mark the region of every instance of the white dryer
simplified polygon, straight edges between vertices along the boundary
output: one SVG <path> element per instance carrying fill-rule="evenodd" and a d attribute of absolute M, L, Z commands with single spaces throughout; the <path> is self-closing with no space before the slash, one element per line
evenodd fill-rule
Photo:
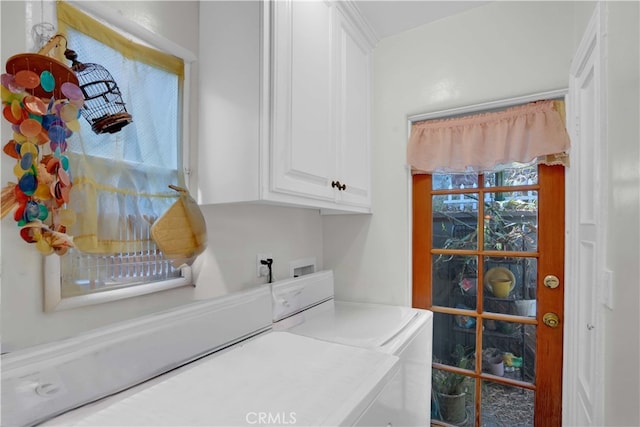
<path fill-rule="evenodd" d="M 400 357 L 400 368 L 393 379 L 356 424 L 364 426 L 424 426 L 430 424 L 432 330 L 432 312 L 408 307 L 338 301 L 334 300 L 334 280 L 332 271 L 323 271 L 278 282 L 272 284 L 274 330 L 285 330 L 292 333 L 329 342 L 367 349 Z"/>
<path fill-rule="evenodd" d="M 73 338 L 2 355 L 2 410 L 0 424 L 4 426 L 223 426 L 353 426 L 377 408 L 372 402 L 384 392 L 401 367 L 399 358 L 391 354 L 319 340 L 288 332 L 272 330 L 272 293 L 267 285 L 255 289 L 146 316 L 92 331 Z"/>
<path fill-rule="evenodd" d="M 197 361 L 119 394 L 63 415 L 44 424 L 48 426 L 119 426 L 123 427 L 142 426 L 214 426 L 221 427 L 244 426 L 353 426 L 368 408 L 373 397 L 378 395 L 397 369 L 397 358 L 370 351 L 315 340 L 285 332 L 271 332 L 237 345 L 222 353 Z"/>

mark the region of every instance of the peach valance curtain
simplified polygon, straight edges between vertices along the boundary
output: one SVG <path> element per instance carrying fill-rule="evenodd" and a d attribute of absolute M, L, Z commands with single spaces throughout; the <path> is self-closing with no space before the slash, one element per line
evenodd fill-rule
<path fill-rule="evenodd" d="M 455 172 L 478 172 L 492 170 L 501 165 L 515 162 L 522 163 L 529 163 L 536 160 L 540 163 L 567 165 L 570 142 L 565 126 L 564 101 L 545 100 L 510 108 L 503 111 L 473 115 L 456 118 L 421 121 L 413 124 L 407 152 L 407 160 L 414 173 Z"/>

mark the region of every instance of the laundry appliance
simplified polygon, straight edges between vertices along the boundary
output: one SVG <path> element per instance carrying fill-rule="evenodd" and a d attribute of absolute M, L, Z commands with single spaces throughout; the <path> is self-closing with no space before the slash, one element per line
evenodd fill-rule
<path fill-rule="evenodd" d="M 253 289 L 173 309 L 99 329 L 68 339 L 2 355 L 2 426 L 42 426 L 178 426 L 238 426 L 261 425 L 336 426 L 369 425 L 374 426 L 411 425 L 394 421 L 405 397 L 398 394 L 406 392 L 395 384 L 408 373 L 402 348 L 411 348 L 410 344 L 396 345 L 394 339 L 375 348 L 306 336 L 283 327 L 285 323 L 273 323 L 273 293 L 271 286 L 263 285 Z M 277 309 L 288 322 L 302 313 L 296 305 Z M 306 283 L 309 279 L 325 276 L 317 274 L 293 280 L 289 283 Z M 405 325 L 414 325 L 416 320 L 408 320 Z M 417 426 L 429 421 L 424 418 Z"/>
<path fill-rule="evenodd" d="M 322 271 L 272 284 L 274 330 L 282 330 L 302 336 L 318 339 L 326 342 L 337 343 L 397 356 L 400 361 L 399 370 L 380 396 L 375 401 L 369 411 L 359 421 L 358 425 L 367 426 L 373 425 L 416 426 L 429 425 L 430 418 L 432 333 L 433 312 L 403 306 L 337 301 L 334 296 L 334 276 L 332 271 Z"/>

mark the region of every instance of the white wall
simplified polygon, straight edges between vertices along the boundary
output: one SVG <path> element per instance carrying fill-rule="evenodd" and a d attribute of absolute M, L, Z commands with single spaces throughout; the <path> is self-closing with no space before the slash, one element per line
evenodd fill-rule
<path fill-rule="evenodd" d="M 323 219 L 325 267 L 335 269 L 337 294 L 341 299 L 411 304 L 410 271 L 410 192 L 405 165 L 408 116 L 567 87 L 570 62 L 594 7 L 594 2 L 494 2 L 381 41 L 376 48 L 374 76 L 373 216 L 328 217 Z M 640 425 L 638 403 L 640 396 L 637 364 L 640 357 L 638 346 L 639 314 L 638 267 L 639 175 L 638 134 L 638 2 L 607 2 L 610 13 L 609 122 L 611 204 L 610 208 L 608 262 L 615 275 L 615 310 L 607 313 L 607 370 L 605 374 L 605 419 L 608 425 Z"/>
<path fill-rule="evenodd" d="M 1 320 L 3 351 L 58 339 L 95 327 L 251 286 L 262 282 L 253 276 L 256 252 L 271 252 L 274 256 L 276 277 L 285 277 L 289 260 L 316 255 L 319 265 L 335 269 L 339 298 L 410 305 L 410 243 L 409 192 L 405 162 L 407 116 L 568 86 L 569 64 L 593 5 L 568 2 L 495 2 L 380 42 L 375 53 L 375 81 L 373 165 L 374 215 L 320 217 L 316 211 L 251 205 L 203 207 L 209 232 L 209 248 L 194 266 L 198 277 L 196 289 L 179 289 L 90 308 L 50 314 L 42 313 L 42 272 L 40 255 L 18 237 L 16 224 L 8 217 L 1 224 L 0 272 L 2 305 Z M 616 276 L 615 310 L 607 314 L 607 331 L 606 418 L 610 425 L 639 425 L 638 406 L 638 281 L 638 186 L 638 3 L 608 2 L 611 13 L 609 89 L 610 118 L 609 131 L 612 196 L 610 210 L 608 261 Z M 198 8 L 194 2 L 104 2 L 193 52 L 198 52 Z M 11 55 L 26 51 L 23 2 L 1 1 L 1 64 Z M 12 162 L 2 155 L 2 185 L 12 178 Z M 7 124 L 0 120 L 2 145 L 11 138 Z M 197 93 L 191 103 L 197 105 Z"/>
<path fill-rule="evenodd" d="M 607 43 L 609 61 L 607 94 L 608 104 L 609 182 L 610 187 L 608 225 L 607 263 L 614 273 L 614 302 L 612 311 L 606 311 L 605 318 L 606 323 L 605 418 L 609 425 L 632 426 L 640 425 L 640 377 L 638 366 L 640 359 L 640 286 L 638 282 L 640 275 L 640 113 L 640 2 L 606 2 L 609 13 Z"/>
<path fill-rule="evenodd" d="M 494 2 L 383 40 L 377 45 L 374 56 L 374 71 L 373 216 L 328 217 L 324 219 L 324 257 L 326 266 L 336 271 L 337 295 L 343 299 L 410 304 L 410 213 L 408 209 L 410 197 L 405 157 L 408 116 L 549 90 L 566 88 L 568 84 L 568 71 L 573 51 L 573 4 L 569 2 Z"/>
<path fill-rule="evenodd" d="M 18 228 L 10 215 L 2 220 L 1 229 L 0 267 L 2 307 L 1 314 L 2 352 L 72 336 L 83 331 L 191 302 L 195 299 L 208 298 L 258 285 L 266 280 L 255 276 L 256 253 L 273 254 L 275 278 L 282 278 L 288 275 L 289 261 L 300 258 L 316 257 L 318 267 L 322 267 L 322 224 L 318 211 L 268 206 L 209 206 L 203 208 L 208 230 L 208 250 L 193 264 L 197 282 L 196 288 L 182 288 L 90 307 L 51 313 L 43 313 L 43 281 L 42 258 L 34 247 L 23 242 L 18 235 Z M 198 52 L 198 2 L 135 1 L 131 2 L 103 2 L 109 7 L 122 11 L 123 15 L 193 52 Z M 1 1 L 1 55 L 2 65 L 12 55 L 28 51 L 26 36 L 24 2 Z M 2 186 L 15 179 L 12 172 L 14 162 L 2 153 Z M 192 135 L 197 129 L 197 89 L 192 92 Z M 0 122 L 2 146 L 11 139 L 10 127 L 4 119 Z M 194 72 L 194 81 L 197 77 L 197 63 Z"/>

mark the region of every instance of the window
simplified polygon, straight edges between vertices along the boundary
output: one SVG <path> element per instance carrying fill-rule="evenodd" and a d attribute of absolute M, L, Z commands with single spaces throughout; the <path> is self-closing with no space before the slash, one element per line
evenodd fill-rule
<path fill-rule="evenodd" d="M 116 133 L 95 134 L 88 120 L 81 119 L 81 128 L 70 138 L 68 151 L 74 177 L 70 206 L 81 219 L 71 229 L 77 247 L 62 257 L 48 257 L 46 261 L 45 309 L 49 311 L 103 302 L 191 284 L 190 268 L 175 268 L 159 251 L 150 235 L 151 224 L 177 199 L 178 194 L 168 188 L 169 184 L 184 186 L 182 159 L 187 139 L 182 125 L 187 114 L 184 94 L 188 87 L 185 70 L 193 56 L 121 17 L 111 20 L 109 28 L 102 23 L 107 19 L 94 19 L 60 1 L 58 5 L 58 31 L 66 35 L 67 47 L 77 53 L 79 61 L 85 64 L 96 63 L 105 68 L 118 86 L 127 110 L 134 120 Z M 108 8 L 92 5 L 90 13 L 95 16 L 109 15 Z M 156 46 L 169 46 L 174 51 L 160 52 Z"/>

